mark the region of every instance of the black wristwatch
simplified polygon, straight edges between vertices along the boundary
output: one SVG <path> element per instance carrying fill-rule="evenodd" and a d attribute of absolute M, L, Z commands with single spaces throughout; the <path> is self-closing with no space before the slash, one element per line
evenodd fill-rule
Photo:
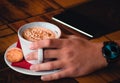
<path fill-rule="evenodd" d="M 119 60 L 120 60 L 119 57 L 120 59 L 120 47 L 116 42 L 112 41 L 107 41 L 102 44 L 104 44 L 102 50 L 102 52 L 108 63 L 108 64 L 116 62 Z"/>

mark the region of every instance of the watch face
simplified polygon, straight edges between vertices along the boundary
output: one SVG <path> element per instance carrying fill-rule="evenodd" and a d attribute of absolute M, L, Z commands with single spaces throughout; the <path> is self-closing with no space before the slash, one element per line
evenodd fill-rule
<path fill-rule="evenodd" d="M 117 49 L 116 46 L 112 45 L 107 45 L 105 51 L 104 50 L 105 55 L 108 55 L 106 57 L 110 59 L 114 59 L 118 57 Z"/>
<path fill-rule="evenodd" d="M 105 56 L 107 60 L 112 61 L 116 60 L 120 55 L 120 47 L 114 42 L 105 42 L 103 49 L 104 56 Z"/>

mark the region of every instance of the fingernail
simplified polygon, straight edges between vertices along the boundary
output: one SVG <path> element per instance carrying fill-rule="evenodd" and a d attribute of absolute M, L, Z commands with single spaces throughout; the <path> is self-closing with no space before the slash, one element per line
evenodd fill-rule
<path fill-rule="evenodd" d="M 32 44 L 28 47 L 31 49 L 33 49 L 33 45 Z"/>
<path fill-rule="evenodd" d="M 35 71 L 35 69 L 33 65 L 31 65 L 30 68 L 30 70 Z"/>
<path fill-rule="evenodd" d="M 33 70 L 32 64 L 30 67 L 30 70 Z"/>
<path fill-rule="evenodd" d="M 30 60 L 29 56 L 26 56 L 26 60 Z"/>
<path fill-rule="evenodd" d="M 28 55 L 24 55 L 26 56 L 26 60 L 31 60 L 30 54 L 26 54 Z"/>
<path fill-rule="evenodd" d="M 41 76 L 41 80 L 45 80 L 45 77 L 43 76 Z"/>

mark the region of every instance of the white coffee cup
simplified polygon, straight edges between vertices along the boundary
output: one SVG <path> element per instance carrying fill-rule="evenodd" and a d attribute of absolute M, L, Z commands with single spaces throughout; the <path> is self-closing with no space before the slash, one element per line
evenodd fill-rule
<path fill-rule="evenodd" d="M 18 36 L 21 46 L 25 60 L 30 63 L 32 64 L 36 64 L 44 62 L 43 61 L 43 49 L 33 50 L 32 50 L 29 48 L 31 43 L 33 42 L 31 41 L 29 41 L 23 38 L 22 34 L 25 29 L 33 27 L 39 27 L 46 28 L 50 30 L 55 33 L 55 38 L 60 38 L 61 34 L 61 30 L 59 29 L 60 28 L 55 25 L 51 23 L 45 22 L 30 22 L 32 23 L 28 23 L 20 27 L 18 31 Z M 34 60 L 28 61 L 26 60 L 26 56 L 31 52 L 34 52 L 32 51 L 37 51 L 38 53 L 38 60 Z"/>

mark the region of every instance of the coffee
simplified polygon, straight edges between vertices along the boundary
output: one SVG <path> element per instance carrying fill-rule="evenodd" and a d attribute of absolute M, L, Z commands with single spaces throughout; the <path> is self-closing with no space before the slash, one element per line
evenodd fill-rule
<path fill-rule="evenodd" d="M 43 58 L 43 50 L 42 48 L 33 50 L 32 51 L 29 47 L 33 41 L 35 41 L 45 39 L 56 39 L 60 38 L 61 34 L 61 30 L 56 25 L 46 22 L 30 22 L 32 23 L 28 23 L 20 27 L 18 31 L 18 37 L 20 41 L 20 43 L 23 53 L 23 55 L 26 61 L 32 64 L 35 64 L 42 63 L 44 59 Z M 30 53 L 33 52 L 37 52 L 38 59 L 36 60 L 32 60 L 28 61 L 26 58 L 29 53 Z"/>
<path fill-rule="evenodd" d="M 38 27 L 31 27 L 26 29 L 25 29 L 22 34 L 23 38 L 30 41 L 36 41 L 46 39 L 51 39 L 55 38 L 55 33 L 50 30 L 46 28 Z"/>

